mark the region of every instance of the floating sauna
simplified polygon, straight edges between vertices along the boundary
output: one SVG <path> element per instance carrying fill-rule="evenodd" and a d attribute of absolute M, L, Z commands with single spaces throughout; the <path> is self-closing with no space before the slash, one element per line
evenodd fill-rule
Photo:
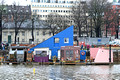
<path fill-rule="evenodd" d="M 60 50 L 61 50 L 61 60 L 64 61 L 73 61 L 80 60 L 80 47 L 78 46 L 62 46 Z"/>

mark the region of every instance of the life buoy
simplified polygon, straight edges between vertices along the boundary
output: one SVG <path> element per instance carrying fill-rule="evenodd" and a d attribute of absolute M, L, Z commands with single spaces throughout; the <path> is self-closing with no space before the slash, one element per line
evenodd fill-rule
<path fill-rule="evenodd" d="M 82 55 L 86 54 L 84 53 L 86 52 L 81 52 Z"/>

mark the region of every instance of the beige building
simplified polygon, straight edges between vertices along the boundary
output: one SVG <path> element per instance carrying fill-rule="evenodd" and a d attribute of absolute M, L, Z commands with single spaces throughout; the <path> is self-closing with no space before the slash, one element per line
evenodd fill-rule
<path fill-rule="evenodd" d="M 37 15 L 40 19 L 45 20 L 50 16 L 47 16 L 51 13 L 56 13 L 60 15 L 61 16 L 57 16 L 59 17 L 66 18 L 70 20 L 70 23 L 72 26 L 73 22 L 71 18 L 72 18 L 72 6 L 75 2 L 76 3 L 77 0 L 30 0 L 32 1 L 28 0 L 27 1 L 27 2 L 30 6 L 31 4 L 31 12 L 33 16 L 35 12 L 36 15 L 37 13 Z"/>
<path fill-rule="evenodd" d="M 39 28 L 35 28 L 37 29 L 34 29 L 34 42 L 35 44 L 40 43 L 45 40 L 51 37 L 52 35 L 52 34 L 49 29 L 47 29 L 41 28 L 43 29 Z M 25 44 L 28 43 L 26 44 L 31 43 L 32 35 L 32 30 L 28 29 L 20 29 L 18 34 L 17 37 L 17 44 L 18 42 L 21 43 Z M 7 43 L 8 41 L 8 37 L 10 34 L 11 38 L 11 43 L 14 43 L 15 37 L 15 33 L 14 29 L 9 29 L 5 28 L 7 29 L 3 29 L 2 34 L 2 41 L 3 43 Z"/>

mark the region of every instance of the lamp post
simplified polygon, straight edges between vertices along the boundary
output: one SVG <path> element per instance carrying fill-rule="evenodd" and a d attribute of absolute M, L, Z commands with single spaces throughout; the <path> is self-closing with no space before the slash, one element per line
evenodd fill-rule
<path fill-rule="evenodd" d="M 2 44 L 2 11 L 0 11 L 0 44 Z"/>
<path fill-rule="evenodd" d="M 111 62 L 111 38 L 110 36 L 109 48 L 109 62 Z"/>

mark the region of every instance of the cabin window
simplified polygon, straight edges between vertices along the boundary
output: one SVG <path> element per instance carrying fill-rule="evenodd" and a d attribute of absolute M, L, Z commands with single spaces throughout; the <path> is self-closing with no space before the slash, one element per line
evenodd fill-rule
<path fill-rule="evenodd" d="M 48 56 L 47 55 L 47 51 L 36 51 L 36 55 L 42 57 Z"/>
<path fill-rule="evenodd" d="M 67 59 L 69 56 L 69 52 L 70 51 L 66 50 L 66 55 Z"/>
<path fill-rule="evenodd" d="M 54 42 L 56 43 L 59 43 L 59 38 L 54 38 Z"/>
<path fill-rule="evenodd" d="M 70 57 L 73 57 L 73 50 L 70 50 Z"/>
<path fill-rule="evenodd" d="M 64 50 L 61 50 L 61 57 L 64 57 Z"/>
<path fill-rule="evenodd" d="M 69 43 L 69 38 L 64 38 L 64 43 Z"/>

